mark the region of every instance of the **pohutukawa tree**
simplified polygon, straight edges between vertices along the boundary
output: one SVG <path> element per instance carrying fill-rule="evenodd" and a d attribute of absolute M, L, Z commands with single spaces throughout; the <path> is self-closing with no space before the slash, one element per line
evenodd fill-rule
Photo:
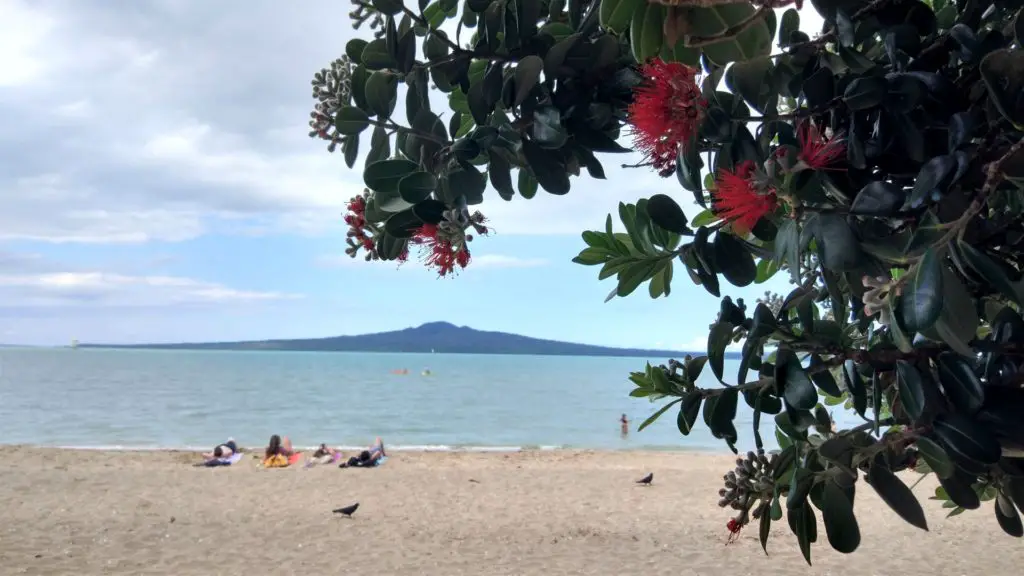
<path fill-rule="evenodd" d="M 619 143 L 627 136 L 646 158 L 640 167 L 666 176 L 664 191 L 630 205 L 622 202 L 600 230 L 582 232 L 586 246 L 573 261 L 600 268 L 599 279 L 616 278 L 609 298 L 628 296 L 646 282 L 651 298 L 669 295 L 676 269 L 722 301 L 719 317 L 710 329 L 706 353 L 631 373 L 632 396 L 669 401 L 640 427 L 674 409 L 681 434 L 702 423 L 735 452 L 738 435 L 733 422 L 741 399 L 754 410 L 754 445 L 725 476 L 719 504 L 734 511 L 726 526 L 733 536 L 754 521 L 764 546 L 773 523 L 784 518 L 809 563 L 820 514 L 829 545 L 847 554 L 861 543 L 853 501 L 860 476 L 902 519 L 926 531 L 925 511 L 898 472 L 909 469 L 939 477 L 935 498 L 953 515 L 988 504 L 1002 530 L 1015 537 L 1024 534 L 1018 508 L 1024 508 L 1024 280 L 1024 69 L 1022 0 L 810 0 L 824 20 L 823 30 L 800 30 L 800 1 L 777 17 L 786 0 L 418 0 L 354 0 L 354 27 L 368 23 L 373 37 L 349 41 L 341 58 L 315 75 L 311 135 L 339 149 L 350 168 L 368 148 L 363 169 L 366 191 L 349 203 L 349 256 L 403 262 L 413 248 L 443 277 L 471 265 L 470 240 L 488 233 L 486 218 L 472 208 L 483 202 L 488 184 L 504 201 L 527 201 L 538 192 L 566 195 L 576 178 L 603 179 L 606 155 L 628 151 Z M 723 294 L 721 279 L 738 288 L 762 282 L 781 272 L 795 288 L 775 307 L 758 302 L 753 310 Z M 840 405 L 864 420 L 853 429 L 837 430 L 826 407 Z M 738 374 L 725 378 L 725 348 L 743 342 Z M 780 450 L 765 453 L 759 425 L 770 416 Z M 430 92 L 446 93 L 450 110 L 432 111 Z M 721 385 L 702 389 L 697 380 L 707 366 Z M 701 210 L 688 218 L 680 203 Z"/>

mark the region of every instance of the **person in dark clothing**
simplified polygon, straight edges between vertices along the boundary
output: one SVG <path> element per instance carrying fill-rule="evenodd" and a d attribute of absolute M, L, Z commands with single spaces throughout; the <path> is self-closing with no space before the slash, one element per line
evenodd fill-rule
<path fill-rule="evenodd" d="M 358 467 L 372 467 L 377 466 L 382 458 L 386 456 L 382 440 L 378 437 L 373 445 L 367 450 L 362 451 L 358 456 L 350 457 L 347 461 L 340 464 L 339 468 Z"/>

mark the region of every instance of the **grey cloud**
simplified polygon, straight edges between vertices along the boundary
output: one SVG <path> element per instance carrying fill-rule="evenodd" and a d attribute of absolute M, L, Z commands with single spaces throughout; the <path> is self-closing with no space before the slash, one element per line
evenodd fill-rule
<path fill-rule="evenodd" d="M 312 73 L 341 54 L 346 41 L 355 35 L 347 19 L 348 3 L 331 0 L 305 1 L 300 8 L 272 0 L 110 2 L 103 0 L 2 0 L 8 7 L 0 33 L 21 33 L 28 48 L 0 57 L 0 69 L 22 71 L 0 79 L 0 179 L 0 238 L 109 242 L 188 239 L 212 231 L 262 230 L 313 233 L 341 226 L 338 216 L 346 200 L 363 189 L 359 170 L 346 170 L 339 155 L 331 155 L 306 136 Z M 575 178 L 573 192 L 567 197 L 502 202 L 495 196 L 482 209 L 501 233 L 574 233 L 584 226 L 598 227 L 620 199 L 631 200 L 660 188 L 678 189 L 641 169 L 624 174 L 616 166 L 636 158 L 608 155 L 603 158 L 610 181 Z M 447 114 L 445 95 L 434 94 L 435 109 Z M 255 224 L 239 227 L 240 218 Z"/>

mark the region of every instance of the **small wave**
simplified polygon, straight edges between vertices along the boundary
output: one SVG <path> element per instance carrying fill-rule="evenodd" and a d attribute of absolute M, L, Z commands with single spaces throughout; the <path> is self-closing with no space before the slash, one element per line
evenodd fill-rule
<path fill-rule="evenodd" d="M 443 444 L 427 445 L 392 445 L 386 444 L 386 450 L 393 452 L 462 452 L 485 453 L 504 453 L 537 450 L 545 451 L 569 449 L 569 447 L 557 445 L 488 446 L 478 445 L 447 445 Z M 71 445 L 39 446 L 66 450 L 99 451 L 148 452 L 155 451 L 191 451 L 200 452 L 210 450 L 209 446 L 166 446 L 146 445 L 138 446 L 115 444 L 111 445 Z M 363 450 L 368 447 L 361 445 L 336 445 L 328 443 L 333 447 L 344 452 Z M 296 446 L 296 449 L 303 451 L 315 451 L 319 446 L 313 446 Z M 249 451 L 258 450 L 258 447 L 243 447 Z"/>

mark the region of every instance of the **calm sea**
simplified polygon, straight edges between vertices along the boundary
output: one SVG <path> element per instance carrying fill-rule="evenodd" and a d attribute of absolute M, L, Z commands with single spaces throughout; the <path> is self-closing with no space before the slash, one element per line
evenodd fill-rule
<path fill-rule="evenodd" d="M 129 449 L 208 447 L 232 435 L 242 446 L 261 446 L 274 433 L 290 436 L 296 446 L 311 446 L 324 442 L 344 447 L 363 446 L 379 435 L 393 448 L 499 450 L 524 448 L 673 449 L 725 449 L 701 425 L 688 438 L 678 434 L 672 409 L 657 423 L 638 433 L 634 428 L 661 405 L 627 396 L 633 385 L 626 379 L 630 371 L 642 369 L 646 359 L 617 358 L 343 353 L 142 351 L 66 349 L 0 349 L 0 444 Z M 742 401 L 737 421 L 742 448 L 752 448 L 751 412 Z M 633 421 L 634 431 L 621 438 L 618 420 L 623 412 Z M 771 420 L 766 418 L 761 430 L 766 442 L 774 446 Z M 704 386 L 715 386 L 709 368 L 702 376 Z M 727 361 L 726 374 L 736 374 L 736 361 Z M 407 368 L 406 376 L 392 373 Z"/>

